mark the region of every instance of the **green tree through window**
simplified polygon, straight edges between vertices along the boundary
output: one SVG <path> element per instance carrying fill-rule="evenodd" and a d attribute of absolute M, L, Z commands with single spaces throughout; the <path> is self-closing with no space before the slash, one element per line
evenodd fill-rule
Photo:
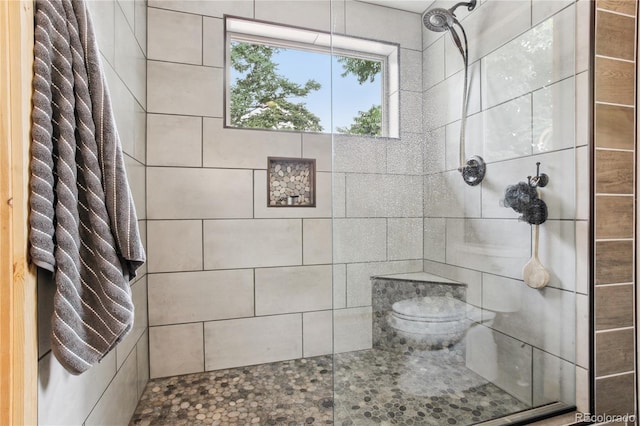
<path fill-rule="evenodd" d="M 319 117 L 308 110 L 303 102 L 291 102 L 291 98 L 303 98 L 311 92 L 320 88 L 320 84 L 313 80 L 309 80 L 302 86 L 277 73 L 277 65 L 271 58 L 279 49 L 274 47 L 262 45 L 237 42 L 233 42 L 231 46 L 231 66 L 242 75 L 231 85 L 231 98 L 230 102 L 231 124 L 238 127 L 296 130 L 303 131 L 322 131 Z"/>
<path fill-rule="evenodd" d="M 230 86 L 230 124 L 235 127 L 320 132 L 323 128 L 320 123 L 320 118 L 309 109 L 304 101 L 309 94 L 321 88 L 321 84 L 312 79 L 300 84 L 279 73 L 278 65 L 273 58 L 282 48 L 258 44 L 232 41 L 230 50 L 231 66 L 238 74 Z M 336 131 L 342 133 L 366 135 L 382 135 L 382 117 L 380 105 L 374 105 L 367 111 L 360 111 L 349 126 L 337 127 Z M 342 65 L 343 71 L 341 76 L 354 75 L 360 85 L 373 82 L 381 72 L 382 64 L 378 61 L 339 56 L 336 61 Z"/>

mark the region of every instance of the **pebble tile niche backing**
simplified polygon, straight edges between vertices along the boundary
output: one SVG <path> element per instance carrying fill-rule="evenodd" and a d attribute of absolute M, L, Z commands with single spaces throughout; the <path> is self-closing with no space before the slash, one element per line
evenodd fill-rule
<path fill-rule="evenodd" d="M 268 157 L 268 168 L 269 178 L 267 190 L 268 192 L 268 207 L 315 207 L 315 159 Z"/>

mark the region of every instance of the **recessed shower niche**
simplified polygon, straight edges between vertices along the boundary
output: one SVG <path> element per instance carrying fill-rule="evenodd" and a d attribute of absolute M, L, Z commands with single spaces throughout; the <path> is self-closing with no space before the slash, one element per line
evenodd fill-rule
<path fill-rule="evenodd" d="M 315 181 L 316 159 L 297 158 L 269 157 L 267 166 L 268 174 L 267 191 L 269 207 L 315 207 L 316 203 L 315 198 Z"/>

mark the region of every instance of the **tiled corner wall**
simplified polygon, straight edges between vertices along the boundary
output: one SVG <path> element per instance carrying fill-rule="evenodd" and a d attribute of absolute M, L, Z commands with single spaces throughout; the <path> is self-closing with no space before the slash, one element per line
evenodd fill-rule
<path fill-rule="evenodd" d="M 463 73 L 460 55 L 450 37 L 424 30 L 423 37 L 423 85 L 424 121 L 428 136 L 425 168 L 424 271 L 467 283 L 467 302 L 482 309 L 482 324 L 467 333 L 467 365 L 523 401 L 536 406 L 558 400 L 588 409 L 588 290 L 588 244 L 589 202 L 588 169 L 589 147 L 589 73 L 589 1 L 483 1 L 470 13 L 461 7 L 458 14 L 469 40 L 471 90 L 466 135 L 466 155 L 481 155 L 487 163 L 487 175 L 479 187 L 466 186 L 457 170 Z M 549 175 L 549 184 L 540 190 L 550 218 L 540 226 L 540 259 L 552 275 L 549 285 L 543 290 L 530 289 L 522 280 L 522 268 L 531 257 L 532 227 L 518 220 L 518 213 L 499 204 L 507 187 L 535 174 L 537 161 L 541 162 L 541 171 Z"/>
<path fill-rule="evenodd" d="M 98 364 L 80 376 L 72 376 L 57 362 L 50 350 L 50 322 L 54 287 L 50 274 L 40 271 L 38 277 L 38 335 L 39 352 L 38 375 L 38 425 L 81 425 L 128 424 L 130 418 L 149 378 L 147 308 L 147 281 L 146 266 L 142 266 L 131 286 L 135 308 L 135 320 L 134 327 L 125 339 Z M 87 2 L 95 27 L 119 133 L 123 146 L 126 168 L 138 215 L 140 230 L 144 241 L 146 234 L 145 156 L 146 146 L 146 2 L 142 0 L 101 0 Z"/>
<path fill-rule="evenodd" d="M 421 271 L 422 245 L 422 139 L 420 135 L 420 16 L 378 7 L 372 13 L 362 3 L 351 1 L 213 1 L 207 2 L 154 0 L 148 3 L 148 196 L 150 365 L 152 377 L 158 377 L 311 356 L 371 347 L 371 300 L 369 276 L 381 272 Z M 224 18 L 226 14 L 401 43 L 401 56 L 407 70 L 401 85 L 405 120 L 403 139 L 344 137 L 335 142 L 336 150 L 332 159 L 332 135 L 236 129 L 223 127 L 224 77 Z M 303 208 L 267 208 L 267 160 L 268 156 L 316 159 L 316 206 Z M 364 15 L 379 21 L 380 25 L 362 25 Z M 401 30 L 406 27 L 416 28 L 413 35 Z M 397 13 L 388 27 L 389 13 Z M 377 186 L 384 198 L 370 190 Z M 332 207 L 338 217 L 332 223 Z"/>
<path fill-rule="evenodd" d="M 354 1 L 333 1 L 333 32 L 339 34 L 396 43 L 400 46 L 400 138 L 394 139 L 335 135 L 333 143 L 333 208 L 334 321 L 341 326 L 335 329 L 335 353 L 370 348 L 372 344 L 372 289 L 370 276 L 421 271 L 423 247 L 423 160 L 425 139 L 422 126 L 421 78 L 422 70 L 421 45 L 421 18 L 420 14 Z M 338 94 L 333 102 L 340 102 Z"/>
<path fill-rule="evenodd" d="M 594 326 L 595 364 L 595 412 L 599 414 L 618 415 L 633 414 L 637 408 L 635 374 L 636 345 L 635 340 L 635 249 L 634 226 L 635 213 L 636 85 L 636 32 L 637 2 L 598 0 L 595 5 L 594 151 L 594 227 L 595 233 L 594 298 L 595 320 Z"/>

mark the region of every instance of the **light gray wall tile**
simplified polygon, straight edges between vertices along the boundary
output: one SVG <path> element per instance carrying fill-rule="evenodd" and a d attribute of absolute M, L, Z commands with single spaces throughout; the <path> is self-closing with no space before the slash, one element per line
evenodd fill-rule
<path fill-rule="evenodd" d="M 412 260 L 410 261 L 376 262 L 362 263 L 353 263 L 347 265 L 346 279 L 347 285 L 347 307 L 370 306 L 372 302 L 372 297 L 371 276 L 384 275 L 412 272 L 418 272 L 422 270 L 422 261 Z"/>
<path fill-rule="evenodd" d="M 302 158 L 316 159 L 316 170 L 330 172 L 332 169 L 332 137 L 330 134 L 302 133 Z"/>
<path fill-rule="evenodd" d="M 176 114 L 215 117 L 222 117 L 223 109 L 223 70 L 218 68 L 153 61 L 149 60 L 147 65 L 148 81 L 148 112 L 157 113 Z"/>
<path fill-rule="evenodd" d="M 576 120 L 576 81 L 571 77 L 546 87 L 533 93 L 533 136 L 532 145 L 534 153 L 554 151 L 573 147 L 576 142 L 575 136 Z"/>
<path fill-rule="evenodd" d="M 166 9 L 222 18 L 226 14 L 251 18 L 253 17 L 253 1 L 223 0 L 209 1 L 211 0 L 191 0 L 187 1 L 181 0 L 148 0 L 148 6 Z"/>
<path fill-rule="evenodd" d="M 302 314 L 289 314 L 272 316 L 209 322 L 205 323 L 206 370 L 213 370 L 294 359 L 302 357 Z M 242 340 L 237 338 L 243 336 Z"/>
<path fill-rule="evenodd" d="M 334 353 L 338 353 L 362 350 L 371 349 L 372 345 L 372 307 L 360 307 L 358 308 L 351 308 L 334 310 L 334 323 L 333 327 L 334 349 Z"/>
<path fill-rule="evenodd" d="M 423 218 L 404 218 L 400 219 L 388 218 L 388 260 L 423 259 Z"/>
<path fill-rule="evenodd" d="M 590 142 L 591 122 L 589 117 L 590 113 L 589 90 L 589 73 L 585 71 L 575 76 L 575 142 L 576 146 L 582 146 L 586 145 Z"/>
<path fill-rule="evenodd" d="M 333 222 L 333 262 L 342 263 L 362 262 L 371 261 L 381 261 L 386 260 L 386 219 L 339 219 L 335 218 Z"/>
<path fill-rule="evenodd" d="M 125 163 L 125 167 L 128 179 L 130 189 L 134 203 L 137 217 L 140 221 L 146 219 L 147 214 L 146 209 L 146 192 L 145 177 L 146 167 L 142 164 L 126 155 L 124 157 Z"/>
<path fill-rule="evenodd" d="M 576 294 L 576 338 L 575 336 L 576 353 L 575 364 L 585 368 L 589 368 L 590 348 L 590 343 L 589 296 L 582 294 Z"/>
<path fill-rule="evenodd" d="M 424 263 L 424 271 L 438 275 L 467 285 L 467 290 L 466 299 L 467 303 L 477 306 L 481 306 L 482 302 L 482 273 L 471 269 L 468 269 L 442 263 L 425 260 Z"/>
<path fill-rule="evenodd" d="M 205 269 L 224 269 L 250 267 L 286 266 L 300 265 L 302 261 L 302 227 L 301 220 L 291 219 L 260 219 L 256 220 L 240 220 L 204 221 L 204 245 Z"/>
<path fill-rule="evenodd" d="M 559 11 L 575 2 L 574 0 L 549 0 L 545 1 L 532 1 L 532 21 L 533 25 L 536 25 Z"/>
<path fill-rule="evenodd" d="M 203 31 L 202 36 L 203 42 L 203 64 L 208 66 L 223 67 L 225 66 L 225 45 L 223 41 L 224 39 L 224 20 L 217 18 L 203 17 Z"/>
<path fill-rule="evenodd" d="M 346 264 L 337 264 L 333 263 L 333 309 L 340 309 L 346 307 L 347 289 L 347 275 Z"/>
<path fill-rule="evenodd" d="M 531 404 L 532 398 L 532 348 L 528 345 L 484 326 L 476 326 L 468 330 L 466 341 L 466 366 L 526 404 Z"/>
<path fill-rule="evenodd" d="M 483 112 L 484 122 L 483 155 L 486 161 L 497 161 L 531 155 L 532 147 L 531 96 L 526 95 L 490 109 Z"/>
<path fill-rule="evenodd" d="M 137 373 L 137 359 L 136 352 L 134 351 L 128 356 L 101 398 L 83 424 L 89 426 L 95 425 L 97 426 L 109 424 L 116 425 L 124 425 L 128 423 L 135 410 L 138 401 L 137 382 L 138 378 Z"/>
<path fill-rule="evenodd" d="M 423 65 L 422 64 L 422 52 L 417 50 L 413 50 L 402 48 L 400 50 L 400 86 L 401 90 L 404 90 L 417 92 L 422 90 L 422 77 L 421 73 Z"/>
<path fill-rule="evenodd" d="M 331 219 L 303 219 L 303 262 L 305 265 L 316 264 L 330 264 L 332 261 L 332 224 Z"/>
<path fill-rule="evenodd" d="M 446 230 L 446 263 L 513 278 L 521 278 L 522 268 L 531 257 L 531 227 L 519 221 L 513 220 L 448 219 Z"/>
<path fill-rule="evenodd" d="M 464 141 L 465 161 L 475 155 L 484 157 L 485 131 L 485 111 L 467 118 L 465 125 Z M 445 166 L 444 170 L 457 170 L 460 166 L 460 150 L 461 146 L 460 139 L 461 120 L 446 125 L 445 145 L 446 149 L 445 156 Z"/>
<path fill-rule="evenodd" d="M 38 362 L 38 425 L 61 425 L 82 424 L 109 385 L 116 373 L 116 357 L 113 350 L 98 364 L 81 375 L 75 376 L 70 373 L 59 363 L 51 352 Z"/>
<path fill-rule="evenodd" d="M 252 172 L 247 170 L 148 167 L 147 172 L 149 219 L 186 219 L 231 218 L 250 218 L 253 214 L 253 185 Z"/>
<path fill-rule="evenodd" d="M 533 347 L 533 406 L 540 406 L 549 403 L 560 401 L 568 405 L 574 405 L 576 400 L 575 378 L 576 370 L 575 365 L 567 361 L 542 351 Z"/>
<path fill-rule="evenodd" d="M 202 163 L 202 117 L 154 114 L 149 114 L 147 118 L 148 137 L 147 150 L 147 166 L 182 166 L 199 167 Z"/>
<path fill-rule="evenodd" d="M 590 169 L 589 157 L 590 153 L 589 148 L 585 146 L 586 147 L 580 147 L 575 150 L 575 154 L 576 160 L 575 164 L 576 199 L 576 219 L 583 220 L 587 220 L 590 215 Z"/>
<path fill-rule="evenodd" d="M 202 16 L 160 9 L 150 8 L 148 12 L 148 56 L 149 60 L 156 60 L 201 65 L 203 56 L 203 20 Z M 218 39 L 221 45 L 222 39 Z"/>
<path fill-rule="evenodd" d="M 576 407 L 578 412 L 582 412 L 584 413 L 589 412 L 590 402 L 590 396 L 589 392 L 590 386 L 590 375 L 588 369 L 576 367 Z"/>
<path fill-rule="evenodd" d="M 146 108 L 146 90 L 147 86 L 146 79 L 146 58 L 139 45 L 132 30 L 133 26 L 128 23 L 120 10 L 117 6 L 115 9 L 115 70 L 139 103 Z M 128 2 L 133 6 L 133 0 Z"/>
<path fill-rule="evenodd" d="M 149 332 L 150 377 L 154 378 L 199 372 L 204 371 L 203 322 L 186 324 L 150 327 Z"/>
<path fill-rule="evenodd" d="M 539 258 L 541 262 L 549 272 L 550 278 L 548 286 L 572 291 L 576 291 L 576 244 L 575 223 L 572 221 L 554 220 L 548 220 L 539 228 Z"/>
<path fill-rule="evenodd" d="M 483 93 L 483 107 L 490 107 L 568 77 L 574 73 L 574 8 L 567 8 L 546 22 L 514 39 L 482 59 Z M 490 2 L 498 4 L 507 4 L 512 3 L 518 7 L 522 7 L 527 2 Z M 540 39 L 550 43 L 551 48 L 540 49 Z M 504 84 L 506 80 L 518 82 L 518 84 Z M 522 69 L 531 69 L 529 73 L 523 74 Z M 522 46 L 531 46 L 524 50 Z"/>
<path fill-rule="evenodd" d="M 332 173 L 332 218 L 340 217 L 342 218 L 346 216 L 346 173 Z"/>
<path fill-rule="evenodd" d="M 439 173 L 445 171 L 445 155 L 449 148 L 449 146 L 446 142 L 445 126 L 439 128 L 430 130 L 425 132 L 424 167 L 424 174 L 430 174 Z"/>
<path fill-rule="evenodd" d="M 131 354 L 135 352 L 135 347 L 141 337 L 148 328 L 147 301 L 147 274 L 142 279 L 137 281 L 131 286 L 132 298 L 134 305 L 134 321 L 132 331 L 115 347 L 117 363 L 117 368 L 120 369 L 125 361 Z"/>
<path fill-rule="evenodd" d="M 549 353 L 570 360 L 575 359 L 575 307 L 576 301 L 573 293 L 548 287 L 542 291 L 530 288 L 522 282 L 492 275 L 485 274 L 483 284 L 483 306 L 489 309 L 498 306 L 504 307 L 504 294 L 512 294 L 514 302 L 510 308 L 514 310 L 509 312 L 507 321 L 494 320 L 492 327 L 505 334 L 528 343 Z"/>
<path fill-rule="evenodd" d="M 146 0 L 135 0 L 134 32 L 137 40 L 144 54 L 147 55 L 147 23 L 148 19 L 147 14 L 147 7 Z"/>
<path fill-rule="evenodd" d="M 127 24 L 132 28 L 134 27 L 135 4 L 133 0 L 115 0 L 120 7 L 126 19 Z"/>
<path fill-rule="evenodd" d="M 136 345 L 137 361 L 137 386 L 138 398 L 140 398 L 149 380 L 149 344 L 148 329 L 147 329 Z"/>
<path fill-rule="evenodd" d="M 401 132 L 406 132 L 421 133 L 423 130 L 423 115 L 422 108 L 423 110 L 422 94 L 419 92 L 415 92 L 403 90 L 400 94 L 400 128 Z"/>
<path fill-rule="evenodd" d="M 440 174 L 424 176 L 424 189 L 425 193 L 424 206 L 424 213 L 425 217 L 480 217 L 481 211 L 481 194 L 477 187 L 473 187 L 469 186 L 463 181 L 459 172 L 456 170 Z"/>
<path fill-rule="evenodd" d="M 183 323 L 254 316 L 254 278 L 252 270 L 230 270 L 228 271 L 209 271 L 161 274 L 152 274 L 149 279 L 149 321 L 152 326 L 176 323 Z"/>
<path fill-rule="evenodd" d="M 147 232 L 147 220 L 139 220 L 138 223 L 140 238 L 142 242 L 144 250 L 147 255 L 147 261 L 137 270 L 137 274 L 138 278 L 142 276 L 148 272 L 148 255 Z"/>
<path fill-rule="evenodd" d="M 443 37 L 439 37 L 431 46 L 424 50 L 423 55 L 422 68 L 423 66 L 422 83 L 422 89 L 426 90 L 430 88 L 444 80 L 444 47 L 445 41 L 449 43 L 449 40 Z"/>
<path fill-rule="evenodd" d="M 346 1 L 346 34 L 372 39 L 399 43 L 402 47 L 419 51 L 422 45 L 421 28 L 421 18 L 418 14 L 356 1 Z"/>
<path fill-rule="evenodd" d="M 590 245 L 589 228 L 589 223 L 586 221 L 576 221 L 575 226 L 576 238 L 575 242 L 576 272 L 576 292 L 583 294 L 589 294 L 590 253 L 589 246 Z"/>
<path fill-rule="evenodd" d="M 424 136 L 420 133 L 403 133 L 400 139 L 389 139 L 387 143 L 387 173 L 413 175 L 423 175 L 423 160 Z"/>
<path fill-rule="evenodd" d="M 115 62 L 115 1 L 88 1 L 86 4 L 93 21 L 96 37 L 99 44 L 99 49 L 103 56 L 111 66 L 114 66 Z"/>
<path fill-rule="evenodd" d="M 549 175 L 549 184 L 540 190 L 540 197 L 547 205 L 549 219 L 574 219 L 576 215 L 575 198 L 576 173 L 574 166 L 574 157 L 575 153 L 572 149 L 563 151 L 553 152 L 497 163 L 491 165 L 491 173 L 486 176 L 482 184 L 482 217 L 491 217 L 516 218 L 520 215 L 512 209 L 500 206 L 500 200 L 504 199 L 504 193 L 507 186 L 527 181 L 527 176 L 535 175 L 536 169 L 536 162 L 540 161 L 540 172 Z"/>
<path fill-rule="evenodd" d="M 198 220 L 190 221 L 151 221 L 147 222 L 148 242 L 147 255 L 149 272 L 165 272 L 199 270 L 203 269 L 202 228 L 202 221 Z"/>
<path fill-rule="evenodd" d="M 424 218 L 424 259 L 440 262 L 445 262 L 446 223 L 446 219 L 442 218 Z"/>
<path fill-rule="evenodd" d="M 459 120 L 462 116 L 462 89 L 464 86 L 464 74 L 461 70 L 440 83 L 435 85 L 423 93 L 423 119 L 422 123 L 425 131 L 440 127 L 443 125 Z M 480 111 L 480 63 L 470 64 L 468 78 L 469 96 L 467 113 L 470 115 Z"/>
<path fill-rule="evenodd" d="M 254 170 L 254 218 L 327 218 L 331 217 L 331 173 L 325 172 L 316 173 L 316 207 L 273 207 L 267 206 L 267 172 L 264 170 Z"/>
<path fill-rule="evenodd" d="M 587 0 L 582 0 L 577 2 L 576 9 L 576 29 L 575 38 L 576 42 L 575 51 L 576 72 L 581 72 L 587 70 L 589 67 L 590 55 L 590 42 L 591 12 L 592 2 Z"/>
<path fill-rule="evenodd" d="M 422 177 L 418 176 L 387 175 L 373 174 L 349 174 L 346 178 L 347 210 L 347 217 L 422 217 Z"/>
<path fill-rule="evenodd" d="M 333 314 L 331 310 L 325 310 L 327 311 L 307 312 L 303 313 L 303 358 L 331 354 L 333 346 L 332 326 L 333 322 L 332 318 Z"/>
<path fill-rule="evenodd" d="M 529 28 L 531 20 L 531 6 L 529 1 L 521 1 L 500 0 L 496 1 L 490 1 L 475 10 L 463 21 L 469 40 L 474 40 L 469 47 L 469 63 L 473 62 L 493 51 L 518 35 L 522 33 L 523 29 Z M 449 49 L 453 54 L 449 56 L 452 63 L 455 56 L 453 43 L 449 43 Z M 455 66 L 449 64 L 447 70 L 454 70 Z M 491 25 L 486 24 L 491 21 Z"/>
<path fill-rule="evenodd" d="M 288 0 L 255 0 L 255 18 L 261 20 L 280 23 L 305 28 L 316 29 L 326 31 L 331 29 L 331 0 L 310 0 L 303 2 Z"/>
<path fill-rule="evenodd" d="M 278 268 L 259 268 L 255 270 L 255 312 L 257 316 L 322 310 L 331 308 L 332 302 L 332 269 L 330 265 L 321 265 L 317 266 L 309 266 Z"/>
<path fill-rule="evenodd" d="M 385 145 L 379 138 L 375 138 L 363 136 L 339 135 L 334 135 L 333 140 L 334 172 L 361 173 L 386 173 L 386 152 Z"/>
<path fill-rule="evenodd" d="M 134 158 L 140 162 L 146 165 L 147 136 L 146 132 L 147 124 L 147 115 L 146 111 L 139 103 L 135 102 L 134 105 Z"/>
<path fill-rule="evenodd" d="M 135 145 L 136 139 L 135 135 L 136 123 L 135 125 L 136 102 L 134 97 L 120 77 L 110 65 L 106 64 L 104 66 L 105 75 L 110 93 L 113 112 L 123 152 L 133 157 L 135 156 Z"/>
<path fill-rule="evenodd" d="M 301 157 L 301 133 L 223 128 L 223 119 L 204 118 L 203 127 L 203 162 L 205 167 L 222 167 L 267 169 L 267 157 Z"/>

